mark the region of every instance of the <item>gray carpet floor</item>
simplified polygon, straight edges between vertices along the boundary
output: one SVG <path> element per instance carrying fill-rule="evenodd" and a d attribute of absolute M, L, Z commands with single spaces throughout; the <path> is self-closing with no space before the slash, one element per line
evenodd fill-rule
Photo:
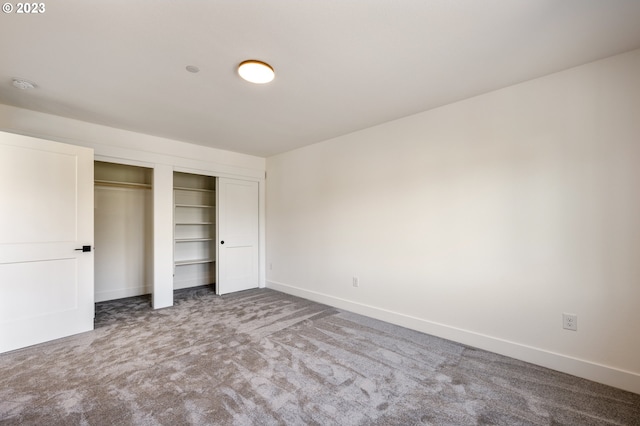
<path fill-rule="evenodd" d="M 295 297 L 267 289 L 252 290 L 219 297 L 207 287 L 177 292 L 175 307 L 153 311 L 146 296 L 97 304 L 95 331 L 0 355 L 0 424 L 65 425 L 399 425 L 640 425 L 640 395 L 630 393 Z"/>

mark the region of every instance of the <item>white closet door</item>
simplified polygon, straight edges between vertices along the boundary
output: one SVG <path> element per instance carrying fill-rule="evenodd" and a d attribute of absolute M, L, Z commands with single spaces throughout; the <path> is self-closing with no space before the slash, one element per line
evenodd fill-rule
<path fill-rule="evenodd" d="M 0 132 L 0 353 L 93 329 L 94 311 L 93 260 L 93 150 L 86 148 Z M 82 252 L 82 246 L 88 246 L 92 251 Z"/>
<path fill-rule="evenodd" d="M 258 183 L 225 178 L 218 178 L 217 195 L 217 241 L 218 245 L 217 256 L 217 294 L 223 294 L 259 287 L 259 276 L 258 272 L 259 264 L 259 200 Z"/>

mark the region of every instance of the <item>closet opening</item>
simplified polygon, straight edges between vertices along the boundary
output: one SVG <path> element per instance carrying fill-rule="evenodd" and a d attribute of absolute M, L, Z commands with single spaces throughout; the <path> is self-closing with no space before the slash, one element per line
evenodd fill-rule
<path fill-rule="evenodd" d="M 174 171 L 174 270 L 173 285 L 174 291 L 197 287 L 203 287 L 215 292 L 216 288 L 216 177 Z"/>
<path fill-rule="evenodd" d="M 105 301 L 149 294 L 153 293 L 153 216 L 152 183 L 153 169 L 142 167 L 99 161 L 94 161 L 94 197 L 95 279 L 94 290 L 96 303 Z"/>

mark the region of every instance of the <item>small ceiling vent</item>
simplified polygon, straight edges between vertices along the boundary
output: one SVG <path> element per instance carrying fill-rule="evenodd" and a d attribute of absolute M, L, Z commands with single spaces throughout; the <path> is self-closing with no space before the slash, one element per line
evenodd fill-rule
<path fill-rule="evenodd" d="M 24 90 L 34 89 L 36 86 L 36 84 L 27 80 L 18 78 L 14 78 L 12 81 L 13 86 L 19 89 Z"/>

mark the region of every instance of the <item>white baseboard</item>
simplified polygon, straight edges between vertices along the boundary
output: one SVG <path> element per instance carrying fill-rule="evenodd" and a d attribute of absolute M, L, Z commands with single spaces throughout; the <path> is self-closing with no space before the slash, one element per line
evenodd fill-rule
<path fill-rule="evenodd" d="M 208 277 L 201 277 L 193 279 L 185 279 L 178 281 L 174 281 L 173 289 L 176 290 L 200 286 L 212 284 L 215 279 Z"/>
<path fill-rule="evenodd" d="M 148 290 L 152 288 L 151 284 L 147 286 L 142 285 L 142 286 L 114 289 L 116 290 L 97 291 L 94 296 L 94 300 L 96 303 L 106 301 L 130 297 L 143 295 L 152 293 Z"/>
<path fill-rule="evenodd" d="M 267 281 L 266 287 L 275 290 L 377 319 L 425 333 L 541 366 L 639 394 L 640 394 L 640 374 L 552 352 L 494 337 L 473 332 L 384 309 L 281 283 L 272 281 Z"/>

